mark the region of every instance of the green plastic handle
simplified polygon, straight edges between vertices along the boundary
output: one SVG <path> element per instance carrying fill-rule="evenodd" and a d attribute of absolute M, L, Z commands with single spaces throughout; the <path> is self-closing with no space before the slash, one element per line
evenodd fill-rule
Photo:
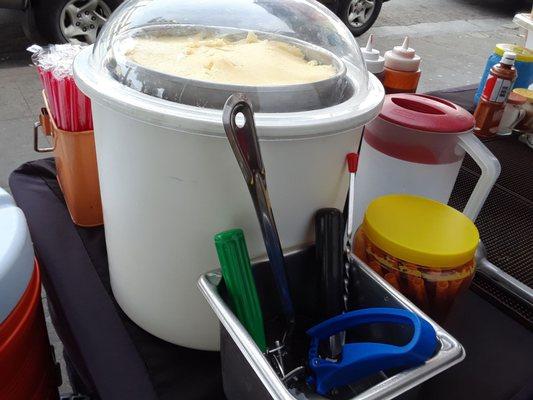
<path fill-rule="evenodd" d="M 251 270 L 251 265 L 248 251 L 242 229 L 233 229 L 216 234 L 214 238 L 215 245 L 222 270 L 222 274 L 233 306 L 233 311 L 252 337 L 262 352 L 266 352 L 266 342 L 262 314 L 258 296 Z"/>

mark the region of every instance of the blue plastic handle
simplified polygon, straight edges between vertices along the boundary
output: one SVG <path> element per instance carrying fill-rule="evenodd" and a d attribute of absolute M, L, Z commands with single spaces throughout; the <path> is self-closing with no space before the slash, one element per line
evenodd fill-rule
<path fill-rule="evenodd" d="M 364 377 L 372 375 L 380 371 L 401 367 L 408 368 L 421 365 L 433 355 L 438 343 L 436 333 L 431 324 L 410 311 L 392 308 L 372 308 L 348 312 L 329 319 L 306 331 L 312 338 L 309 354 L 309 365 L 314 374 L 314 381 L 317 393 L 325 395 L 333 389 L 353 383 Z M 319 357 L 319 341 L 327 339 L 334 334 L 360 326 L 373 323 L 383 323 L 408 324 L 413 327 L 413 335 L 411 341 L 403 346 L 398 346 L 380 343 L 350 343 L 343 345 L 341 361 L 330 361 Z"/>

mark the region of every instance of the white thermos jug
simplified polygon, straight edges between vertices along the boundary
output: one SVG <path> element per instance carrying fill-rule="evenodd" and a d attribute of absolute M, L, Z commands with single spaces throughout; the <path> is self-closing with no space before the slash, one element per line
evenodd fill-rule
<path fill-rule="evenodd" d="M 446 204 L 448 202 L 466 151 L 481 168 L 481 175 L 463 211 L 471 220 L 475 219 L 500 173 L 500 164 L 494 156 L 472 132 L 474 125 L 474 118 L 468 111 L 446 100 L 426 95 L 416 94 L 394 94 L 386 96 L 381 114 L 365 127 L 355 182 L 355 210 L 354 225 L 355 229 L 361 224 L 366 208 L 374 198 L 390 193 L 409 193 L 431 198 Z"/>

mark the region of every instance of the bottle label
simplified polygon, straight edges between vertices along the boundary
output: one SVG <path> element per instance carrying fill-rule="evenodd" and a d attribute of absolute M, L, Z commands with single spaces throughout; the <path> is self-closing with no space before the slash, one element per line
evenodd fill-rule
<path fill-rule="evenodd" d="M 482 95 L 486 100 L 493 102 L 500 103 L 504 103 L 507 99 L 511 89 L 513 81 L 500 78 L 496 76 L 491 74 L 487 79 Z"/>

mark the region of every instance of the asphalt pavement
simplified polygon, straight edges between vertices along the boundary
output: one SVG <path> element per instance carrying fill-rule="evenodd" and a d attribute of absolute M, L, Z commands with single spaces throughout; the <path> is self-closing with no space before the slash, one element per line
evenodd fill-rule
<path fill-rule="evenodd" d="M 13 67 L 25 65 L 30 61 L 30 59 L 26 50 L 30 43 L 29 39 L 25 36 L 23 28 L 24 13 L 14 10 L 6 10 L 0 9 L 0 68 Z"/>
<path fill-rule="evenodd" d="M 418 91 L 428 91 L 475 83 L 479 81 L 487 58 L 496 43 L 504 42 L 522 44 L 525 35 L 512 22 L 513 15 L 519 11 L 528 11 L 532 3 L 509 0 L 391 0 L 384 4 L 379 18 L 369 32 L 358 39 L 359 45 L 364 45 L 369 33 L 375 34 L 375 46 L 383 52 L 395 45 L 400 45 L 405 34 L 411 36 L 411 44 L 422 58 L 422 75 Z M 42 104 L 40 92 L 41 86 L 34 68 L 29 66 L 30 58 L 25 48 L 32 43 L 25 37 L 22 25 L 24 15 L 19 12 L 0 9 L 0 187 L 8 188 L 7 180 L 11 171 L 26 161 L 44 156 L 33 151 L 32 140 L 32 129 Z M 61 348 L 59 340 L 50 327 L 52 342 L 60 352 Z M 60 390 L 67 392 L 70 388 L 65 384 Z"/>

